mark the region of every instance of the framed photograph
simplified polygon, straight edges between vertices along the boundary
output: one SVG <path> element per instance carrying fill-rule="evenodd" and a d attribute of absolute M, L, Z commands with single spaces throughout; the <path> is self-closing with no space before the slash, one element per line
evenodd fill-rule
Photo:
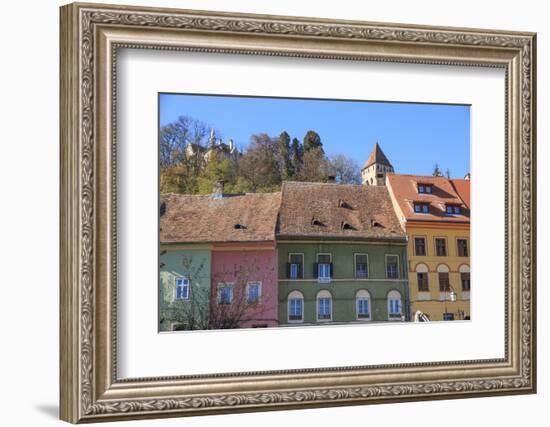
<path fill-rule="evenodd" d="M 536 36 L 532 33 L 392 24 L 73 3 L 61 8 L 61 220 L 60 347 L 61 419 L 74 423 L 86 422 L 529 393 L 536 392 L 536 233 L 535 130 Z"/>

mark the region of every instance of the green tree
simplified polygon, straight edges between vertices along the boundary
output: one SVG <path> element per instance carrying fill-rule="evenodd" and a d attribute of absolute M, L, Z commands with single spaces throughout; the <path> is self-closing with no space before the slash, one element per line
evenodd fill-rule
<path fill-rule="evenodd" d="M 300 172 L 303 164 L 303 154 L 304 152 L 303 147 L 300 142 L 297 138 L 293 138 L 292 142 L 290 146 L 290 155 L 291 173 L 289 178 L 296 179 Z"/>
<path fill-rule="evenodd" d="M 227 183 L 231 184 L 235 182 L 236 176 L 234 165 L 228 158 L 225 158 L 214 151 L 210 156 L 206 165 L 198 177 L 197 180 L 198 193 L 203 194 L 212 194 L 214 185 L 218 180 L 223 180 Z M 231 186 L 229 186 L 223 191 L 228 192 Z"/>
<path fill-rule="evenodd" d="M 287 179 L 293 175 L 291 159 L 290 154 L 290 138 L 289 134 L 284 130 L 279 136 L 278 141 L 278 150 L 280 166 L 281 176 L 283 180 Z"/>
<path fill-rule="evenodd" d="M 239 176 L 243 177 L 250 184 L 253 192 L 271 191 L 266 189 L 278 188 L 282 181 L 279 159 L 280 159 L 278 141 L 263 133 L 261 134 L 255 134 L 251 136 L 251 142 L 247 150 L 242 157 L 239 164 Z"/>
<path fill-rule="evenodd" d="M 322 151 L 322 144 L 321 139 L 318 133 L 312 130 L 309 130 L 306 134 L 303 139 L 303 144 L 304 152 L 306 152 L 312 149 L 320 148 Z"/>

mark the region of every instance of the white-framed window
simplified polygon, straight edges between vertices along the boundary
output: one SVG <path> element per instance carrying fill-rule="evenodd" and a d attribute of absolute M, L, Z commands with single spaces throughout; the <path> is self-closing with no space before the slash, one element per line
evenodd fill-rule
<path fill-rule="evenodd" d="M 178 300 L 188 300 L 190 297 L 190 284 L 189 279 L 182 277 L 177 277 L 175 280 L 176 287 L 175 288 L 175 299 Z"/>
<path fill-rule="evenodd" d="M 432 192 L 433 186 L 430 184 L 418 184 L 418 193 L 421 194 L 432 194 Z"/>
<path fill-rule="evenodd" d="M 355 277 L 358 279 L 364 279 L 368 278 L 369 273 L 368 262 L 368 254 L 357 253 L 354 254 L 355 262 Z"/>
<path fill-rule="evenodd" d="M 303 294 L 298 291 L 294 291 L 289 294 L 288 299 L 288 321 L 292 323 L 293 322 L 303 322 L 304 314 L 304 303 Z"/>
<path fill-rule="evenodd" d="M 247 303 L 251 304 L 258 303 L 260 302 L 261 296 L 261 282 L 249 282 L 247 285 Z"/>
<path fill-rule="evenodd" d="M 332 297 L 329 291 L 324 290 L 317 293 L 317 321 L 328 321 L 332 320 Z"/>
<path fill-rule="evenodd" d="M 423 203 L 414 203 L 414 209 L 415 213 L 429 213 L 429 204 Z"/>
<path fill-rule="evenodd" d="M 304 254 L 300 253 L 289 253 L 289 263 L 288 272 L 289 278 L 294 279 L 300 279 L 304 277 L 304 267 L 303 269 L 304 261 Z"/>
<path fill-rule="evenodd" d="M 317 276 L 319 282 L 330 282 L 332 275 L 332 254 L 328 253 L 317 253 Z"/>
<path fill-rule="evenodd" d="M 386 277 L 389 279 L 398 279 L 399 277 L 399 259 L 398 255 L 391 255 L 387 254 L 385 258 L 386 260 Z"/>
<path fill-rule="evenodd" d="M 450 215 L 457 215 L 461 213 L 461 207 L 457 205 L 446 205 L 446 213 Z"/>
<path fill-rule="evenodd" d="M 233 284 L 231 283 L 220 283 L 219 285 L 218 283 L 217 294 L 217 300 L 218 304 L 231 304 L 233 300 Z"/>
<path fill-rule="evenodd" d="M 357 292 L 356 297 L 356 316 L 357 320 L 371 320 L 370 295 L 367 290 L 362 289 Z"/>
<path fill-rule="evenodd" d="M 429 276 L 428 274 L 429 270 L 426 264 L 419 264 L 416 266 L 417 282 L 418 288 L 418 292 L 429 292 Z"/>
<path fill-rule="evenodd" d="M 401 320 L 402 316 L 402 308 L 401 295 L 397 290 L 393 290 L 388 293 L 387 301 L 388 303 L 388 320 Z"/>

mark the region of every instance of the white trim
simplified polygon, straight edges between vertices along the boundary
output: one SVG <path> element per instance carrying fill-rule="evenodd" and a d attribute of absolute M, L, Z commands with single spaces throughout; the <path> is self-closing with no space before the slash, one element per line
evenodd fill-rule
<path fill-rule="evenodd" d="M 389 292 L 388 293 L 386 298 L 387 302 L 388 320 L 391 321 L 402 321 L 403 319 L 403 302 L 401 293 L 397 290 L 394 289 Z M 398 299 L 394 296 L 399 294 L 399 299 L 400 317 L 392 317 L 390 316 L 391 312 L 390 307 L 391 309 L 390 301 Z"/>
<path fill-rule="evenodd" d="M 362 322 L 364 322 L 371 321 L 372 317 L 372 300 L 369 292 L 365 289 L 360 289 L 356 292 L 355 297 L 355 304 L 356 320 Z M 365 299 L 367 300 L 368 312 L 368 317 L 363 317 L 361 318 L 359 317 L 358 302 L 361 299 Z M 361 295 L 358 294 L 363 294 Z"/>
<path fill-rule="evenodd" d="M 328 283 L 332 281 L 332 274 L 333 276 L 332 266 L 333 260 L 332 253 L 328 253 L 321 252 L 317 253 L 316 253 L 317 275 L 317 281 L 320 283 Z M 321 278 L 319 272 L 319 265 L 322 263 L 319 263 L 319 256 L 321 255 L 327 255 L 330 257 L 329 268 L 329 275 L 330 276 Z M 325 264 L 327 263 L 323 263 L 321 264 Z"/>
<path fill-rule="evenodd" d="M 391 280 L 398 280 L 400 277 L 401 276 L 400 271 L 400 256 L 397 254 L 385 254 L 385 273 L 386 279 Z M 387 268 L 388 264 L 387 259 L 389 256 L 393 256 L 397 257 L 397 278 L 393 279 L 389 278 L 388 275 L 388 270 Z"/>
<path fill-rule="evenodd" d="M 447 237 L 443 236 L 435 236 L 433 237 L 434 245 L 434 256 L 437 257 L 448 257 L 450 256 L 449 252 L 449 248 L 448 241 Z M 443 239 L 445 242 L 445 255 L 438 255 L 437 250 L 437 240 L 439 239 Z"/>
<path fill-rule="evenodd" d="M 221 304 L 220 294 L 219 292 L 221 287 L 226 287 L 231 289 L 231 299 L 229 303 L 230 304 L 232 304 L 234 299 L 234 283 L 232 282 L 218 282 L 217 287 L 216 300 L 217 304 Z"/>
<path fill-rule="evenodd" d="M 262 281 L 248 281 L 246 287 L 246 300 L 247 304 L 250 304 L 249 298 L 249 289 L 251 285 L 258 285 L 258 300 L 256 301 L 251 302 L 253 303 L 260 304 L 262 299 Z"/>
<path fill-rule="evenodd" d="M 470 273 L 470 266 L 467 264 L 461 264 L 459 268 L 459 273 Z"/>
<path fill-rule="evenodd" d="M 333 299 L 332 295 L 329 290 L 324 289 L 319 291 L 316 295 L 316 321 L 319 322 L 331 322 L 333 319 Z M 330 299 L 330 318 L 328 319 L 320 319 L 319 316 L 319 300 L 322 299 Z"/>
<path fill-rule="evenodd" d="M 318 264 L 319 262 L 319 255 L 329 255 L 330 257 L 330 263 L 334 262 L 333 261 L 332 253 L 331 253 L 320 252 L 316 253 L 316 260 Z"/>
<path fill-rule="evenodd" d="M 369 278 L 370 274 L 370 269 L 368 253 L 354 253 L 354 274 L 355 280 L 365 280 Z M 367 276 L 364 278 L 358 278 L 357 275 L 357 256 L 359 255 L 363 255 L 367 257 Z"/>
<path fill-rule="evenodd" d="M 456 255 L 457 257 L 466 259 L 470 257 L 470 246 L 469 239 L 466 237 L 455 236 L 455 245 Z M 459 245 L 458 241 L 460 240 L 464 240 L 466 241 L 466 245 L 467 255 L 464 256 L 459 254 Z"/>
<path fill-rule="evenodd" d="M 417 235 L 413 235 L 412 238 L 412 243 L 414 256 L 418 257 L 423 256 L 428 256 L 428 252 L 427 237 L 424 235 L 421 236 Z M 424 241 L 424 255 L 420 255 L 416 253 L 416 239 L 423 239 Z"/>
<path fill-rule="evenodd" d="M 303 279 L 305 275 L 305 253 L 288 252 L 288 264 L 291 265 L 291 256 L 294 255 L 300 255 L 302 259 L 302 272 L 301 279 Z M 290 270 L 289 273 L 289 279 L 292 280 L 298 280 L 299 278 L 300 277 L 293 279 L 290 276 Z"/>
<path fill-rule="evenodd" d="M 450 269 L 449 268 L 446 264 L 442 263 L 441 263 L 437 265 L 436 269 L 437 273 L 450 273 Z"/>
<path fill-rule="evenodd" d="M 305 309 L 304 298 L 303 293 L 297 290 L 293 290 L 295 291 L 290 292 L 287 297 L 287 322 L 290 323 L 302 323 L 304 322 L 305 314 Z M 290 300 L 292 299 L 301 299 L 302 317 L 300 320 L 293 319 L 292 321 L 290 318 Z"/>
<path fill-rule="evenodd" d="M 175 276 L 174 285 L 174 289 L 173 302 L 176 301 L 187 301 L 191 299 L 191 294 L 190 296 L 191 290 L 191 283 L 190 279 L 184 276 Z M 178 279 L 179 280 L 187 281 L 187 297 L 185 298 L 177 298 Z"/>

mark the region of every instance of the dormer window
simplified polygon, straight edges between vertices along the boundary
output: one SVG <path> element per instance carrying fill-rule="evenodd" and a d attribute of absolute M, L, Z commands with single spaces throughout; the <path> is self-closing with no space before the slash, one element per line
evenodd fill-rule
<path fill-rule="evenodd" d="M 349 209 L 353 209 L 347 202 L 342 199 L 340 199 L 338 203 L 338 207 L 341 208 Z"/>
<path fill-rule="evenodd" d="M 343 230 L 355 230 L 355 226 L 354 228 L 353 225 L 347 222 L 343 221 L 341 224 L 342 231 Z"/>
<path fill-rule="evenodd" d="M 429 204 L 425 203 L 414 203 L 414 212 L 417 213 L 425 213 L 425 214 L 429 213 Z"/>
<path fill-rule="evenodd" d="M 311 223 L 312 225 L 319 226 L 323 226 L 323 222 L 318 219 L 314 217 L 313 219 L 312 217 Z"/>
<path fill-rule="evenodd" d="M 420 194 L 432 194 L 433 192 L 433 185 L 431 184 L 418 184 L 418 188 L 417 186 L 418 192 Z"/>
<path fill-rule="evenodd" d="M 457 215 L 461 214 L 461 207 L 458 205 L 446 205 L 446 213 L 450 215 Z"/>
<path fill-rule="evenodd" d="M 239 230 L 243 230 L 247 228 L 245 225 L 239 223 L 235 223 L 237 224 L 234 224 L 234 229 Z"/>

